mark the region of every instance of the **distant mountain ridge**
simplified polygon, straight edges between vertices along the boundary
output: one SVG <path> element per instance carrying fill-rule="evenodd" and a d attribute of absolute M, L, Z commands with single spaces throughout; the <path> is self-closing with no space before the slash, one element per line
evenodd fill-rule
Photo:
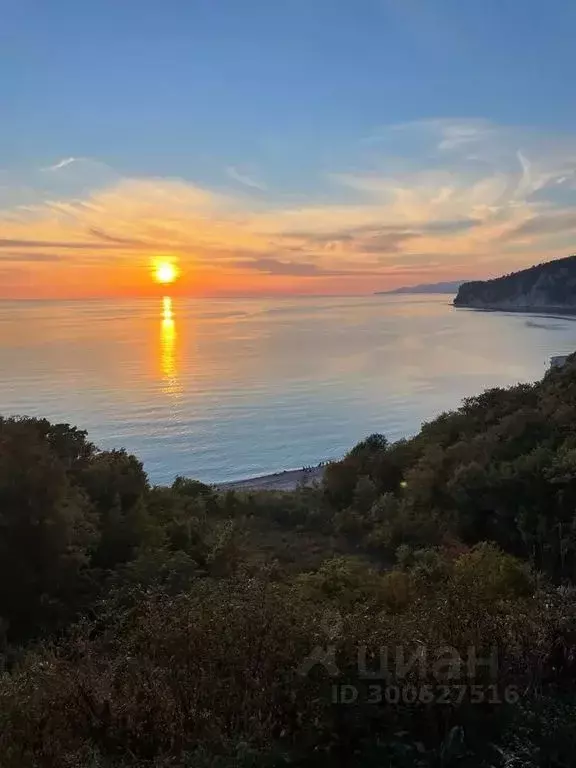
<path fill-rule="evenodd" d="M 377 295 L 411 294 L 416 293 L 456 293 L 464 281 L 460 280 L 458 281 L 452 281 L 429 284 L 422 284 L 411 286 L 405 286 L 389 291 L 379 291 L 374 294 Z"/>
<path fill-rule="evenodd" d="M 523 270 L 490 280 L 466 282 L 461 285 L 454 300 L 454 306 L 481 309 L 492 309 L 512 311 L 576 312 L 576 255 L 567 257 L 540 264 Z"/>

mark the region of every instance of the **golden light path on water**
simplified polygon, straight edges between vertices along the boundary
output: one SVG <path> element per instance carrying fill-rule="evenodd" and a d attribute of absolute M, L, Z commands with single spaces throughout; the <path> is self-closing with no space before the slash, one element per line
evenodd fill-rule
<path fill-rule="evenodd" d="M 339 457 L 365 436 L 378 430 L 393 440 L 417 432 L 424 422 L 488 388 L 533 381 L 544 376 L 550 357 L 573 351 L 576 343 L 576 319 L 515 314 L 455 311 L 446 295 L 193 300 L 177 294 L 172 288 L 161 288 L 153 299 L 88 302 L 0 302 L 0 400 L 4 414 L 25 414 L 70 422 L 87 429 L 93 441 L 105 448 L 125 447 L 144 461 L 154 483 L 171 483 L 177 474 L 194 476 L 208 482 L 224 482 Z"/>
<path fill-rule="evenodd" d="M 163 379 L 163 384 L 162 391 L 171 395 L 176 395 L 180 393 L 181 388 L 178 376 L 178 364 L 176 350 L 177 336 L 177 332 L 172 300 L 170 296 L 164 296 L 162 302 L 162 306 L 160 336 L 160 367 Z"/>

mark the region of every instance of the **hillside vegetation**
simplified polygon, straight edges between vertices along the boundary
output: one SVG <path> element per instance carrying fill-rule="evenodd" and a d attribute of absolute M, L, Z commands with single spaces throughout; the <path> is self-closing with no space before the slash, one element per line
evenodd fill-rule
<path fill-rule="evenodd" d="M 548 262 L 501 277 L 489 280 L 467 282 L 461 285 L 454 301 L 455 306 L 486 309 L 564 311 L 576 311 L 576 254 L 569 257 Z"/>
<path fill-rule="evenodd" d="M 441 282 L 430 284 L 420 284 L 409 286 L 404 286 L 394 289 L 386 291 L 377 291 L 376 295 L 416 294 L 420 293 L 431 294 L 456 293 L 461 285 L 463 281 L 453 281 Z"/>
<path fill-rule="evenodd" d="M 179 478 L 169 487 L 151 487 L 139 461 L 125 451 L 98 451 L 80 429 L 37 419 L 0 419 L 0 610 L 3 671 L 0 681 L 0 767 L 84 768 L 282 766 L 572 766 L 576 744 L 576 595 L 573 585 L 576 566 L 576 357 L 537 384 L 489 390 L 423 426 L 416 438 L 391 444 L 382 435 L 373 434 L 327 468 L 322 487 L 286 492 L 219 492 L 197 481 Z"/>

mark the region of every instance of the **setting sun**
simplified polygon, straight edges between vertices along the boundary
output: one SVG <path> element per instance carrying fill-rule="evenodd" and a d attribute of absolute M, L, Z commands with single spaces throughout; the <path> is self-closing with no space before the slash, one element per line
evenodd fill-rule
<path fill-rule="evenodd" d="M 175 282 L 179 275 L 179 271 L 177 267 L 174 263 L 167 261 L 160 261 L 155 264 L 154 271 L 154 278 L 158 283 L 166 285 Z"/>

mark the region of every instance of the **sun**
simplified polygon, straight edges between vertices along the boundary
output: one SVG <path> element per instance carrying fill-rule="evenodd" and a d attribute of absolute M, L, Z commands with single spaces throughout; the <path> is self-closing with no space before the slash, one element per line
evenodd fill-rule
<path fill-rule="evenodd" d="M 171 284 L 175 282 L 179 275 L 178 267 L 173 262 L 167 261 L 157 261 L 154 266 L 154 271 L 153 273 L 155 281 L 160 284 L 165 285 Z"/>

